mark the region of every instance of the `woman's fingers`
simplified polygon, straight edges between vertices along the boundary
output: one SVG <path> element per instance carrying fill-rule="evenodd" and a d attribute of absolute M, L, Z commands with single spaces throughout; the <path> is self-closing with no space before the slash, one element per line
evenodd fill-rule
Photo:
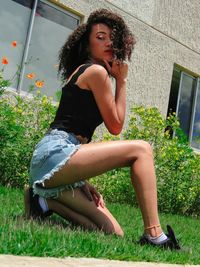
<path fill-rule="evenodd" d="M 109 62 L 105 60 L 104 59 L 105 66 L 110 75 L 114 77 L 116 79 L 126 79 L 128 72 L 128 67 L 127 63 L 123 62 L 119 60 L 113 60 L 111 65 L 110 63 L 109 65 Z"/>
<path fill-rule="evenodd" d="M 81 190 L 85 195 L 88 199 L 88 200 L 93 201 L 93 197 L 88 186 L 86 185 L 88 184 L 86 184 L 82 186 L 81 189 Z"/>
<path fill-rule="evenodd" d="M 81 191 L 84 193 L 88 200 L 93 201 L 94 201 L 97 206 L 101 206 L 102 208 L 106 206 L 105 205 L 102 195 L 96 190 L 96 188 L 90 185 L 89 185 L 86 183 L 85 185 L 81 187 Z"/>
<path fill-rule="evenodd" d="M 105 204 L 102 196 L 100 194 L 100 197 L 98 201 L 98 206 L 101 206 L 103 209 L 105 206 Z"/>
<path fill-rule="evenodd" d="M 106 206 L 105 205 L 102 195 L 98 192 L 97 191 L 92 194 L 94 194 L 93 197 L 95 202 L 97 206 L 101 206 L 102 208 Z"/>

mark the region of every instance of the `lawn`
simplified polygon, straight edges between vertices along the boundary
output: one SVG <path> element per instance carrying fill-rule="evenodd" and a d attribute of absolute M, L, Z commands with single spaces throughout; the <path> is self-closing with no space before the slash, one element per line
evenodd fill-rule
<path fill-rule="evenodd" d="M 124 238 L 108 235 L 98 232 L 89 232 L 79 229 L 75 229 L 66 222 L 55 215 L 49 219 L 42 223 L 37 221 L 25 220 L 23 216 L 23 194 L 22 190 L 0 187 L 0 254 L 61 257 L 61 258 L 69 256 L 74 257 L 88 257 L 103 258 L 119 260 L 137 261 L 160 262 L 182 264 L 200 264 L 200 220 L 195 218 L 166 214 L 161 214 L 160 217 L 163 228 L 168 224 L 172 225 L 184 249 L 181 251 L 176 251 L 164 250 L 148 246 L 141 246 L 136 243 L 142 232 L 142 222 L 140 213 L 137 208 L 133 208 L 127 205 L 115 204 L 108 205 L 109 208 L 121 224 L 125 234 Z"/>

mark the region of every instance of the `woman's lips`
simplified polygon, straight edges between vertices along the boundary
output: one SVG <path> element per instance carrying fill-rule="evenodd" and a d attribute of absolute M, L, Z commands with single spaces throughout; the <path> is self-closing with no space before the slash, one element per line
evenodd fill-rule
<path fill-rule="evenodd" d="M 103 52 L 109 53 L 113 53 L 113 51 L 111 50 L 106 50 Z"/>
<path fill-rule="evenodd" d="M 112 57 L 113 57 L 113 51 L 111 50 L 105 50 L 104 52 L 107 56 Z"/>

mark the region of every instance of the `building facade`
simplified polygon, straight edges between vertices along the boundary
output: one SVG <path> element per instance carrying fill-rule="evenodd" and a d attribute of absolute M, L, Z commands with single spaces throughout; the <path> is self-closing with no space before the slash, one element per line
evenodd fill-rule
<path fill-rule="evenodd" d="M 15 73 L 17 64 L 21 67 L 20 79 L 14 83 L 13 87 L 17 90 L 27 91 L 31 82 L 27 77 L 27 73 L 35 73 L 37 78 L 45 81 L 43 91 L 46 95 L 54 95 L 62 86 L 57 76 L 58 52 L 67 37 L 80 23 L 84 22 L 92 11 L 99 8 L 107 8 L 121 15 L 126 21 L 133 32 L 137 41 L 129 68 L 127 97 L 128 105 L 128 113 L 133 104 L 139 104 L 158 107 L 165 117 L 170 111 L 175 112 L 180 119 L 181 125 L 194 148 L 200 150 L 200 51 L 200 0 L 194 0 L 122 0 L 77 0 L 0 0 L 0 56 L 7 56 L 10 60 L 9 67 L 5 73 L 9 77 Z M 14 40 L 18 41 L 16 49 L 10 49 L 10 43 Z"/>

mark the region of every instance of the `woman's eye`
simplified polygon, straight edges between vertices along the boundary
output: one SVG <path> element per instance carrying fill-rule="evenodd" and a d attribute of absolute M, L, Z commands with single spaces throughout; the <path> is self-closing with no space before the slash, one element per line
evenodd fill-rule
<path fill-rule="evenodd" d="M 104 40 L 106 38 L 102 36 L 97 36 L 97 39 L 102 40 Z"/>

